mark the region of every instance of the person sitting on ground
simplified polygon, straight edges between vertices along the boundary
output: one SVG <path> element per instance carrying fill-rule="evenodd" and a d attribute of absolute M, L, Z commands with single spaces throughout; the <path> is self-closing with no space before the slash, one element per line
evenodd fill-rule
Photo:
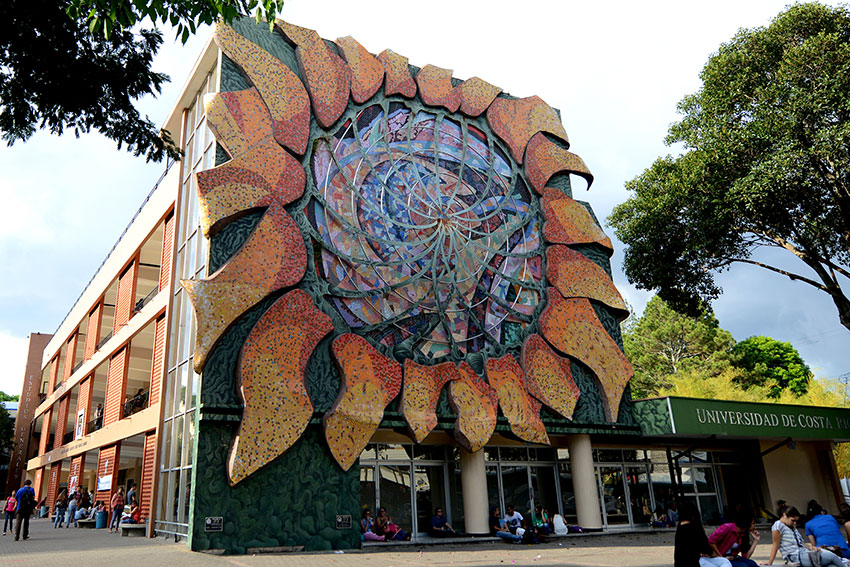
<path fill-rule="evenodd" d="M 680 520 L 676 531 L 674 543 L 674 567 L 730 567 L 731 563 L 725 558 L 720 556 L 710 545 L 703 526 L 699 512 L 694 504 L 685 502 L 679 513 Z"/>
<path fill-rule="evenodd" d="M 504 517 L 504 522 L 512 533 L 516 533 L 518 528 L 526 529 L 526 524 L 524 518 L 521 513 L 515 510 L 513 504 L 508 504 L 506 507 L 506 513 Z"/>
<path fill-rule="evenodd" d="M 532 515 L 532 523 L 537 530 L 539 535 L 547 536 L 552 533 L 551 522 L 547 510 L 538 505 L 535 509 Z"/>
<path fill-rule="evenodd" d="M 566 535 L 569 531 L 569 529 L 564 518 L 561 514 L 555 514 L 552 520 L 552 529 L 556 535 Z"/>
<path fill-rule="evenodd" d="M 755 529 L 753 516 L 751 512 L 741 509 L 736 512 L 735 522 L 720 525 L 709 537 L 709 543 L 716 554 L 726 557 L 734 567 L 757 567 L 757 563 L 750 559 L 760 538 L 759 532 Z"/>
<path fill-rule="evenodd" d="M 87 519 L 89 516 L 90 511 L 89 509 L 84 507 L 80 507 L 76 512 L 75 516 L 75 520 L 77 521 Z"/>
<path fill-rule="evenodd" d="M 816 501 L 813 506 L 809 510 L 812 514 L 805 526 L 805 531 L 812 545 L 826 549 L 844 558 L 850 559 L 850 548 L 842 534 L 841 527 L 834 517 L 828 514 Z"/>
<path fill-rule="evenodd" d="M 667 519 L 667 523 L 668 527 L 674 527 L 678 525 L 679 519 L 679 513 L 675 501 L 671 501 L 670 505 L 666 511 Z"/>
<path fill-rule="evenodd" d="M 375 528 L 375 522 L 371 515 L 371 511 L 367 508 L 362 511 L 360 523 L 361 535 L 361 540 L 376 541 L 385 541 L 386 537 L 383 535 L 377 535 L 374 530 Z"/>
<path fill-rule="evenodd" d="M 665 512 L 664 511 L 663 506 L 659 503 L 656 507 L 652 515 L 651 524 L 652 527 L 659 528 L 668 527 L 668 520 Z"/>
<path fill-rule="evenodd" d="M 491 535 L 497 537 L 513 542 L 518 543 L 522 543 L 522 535 L 518 535 L 510 531 L 505 522 L 501 517 L 500 511 L 497 506 L 491 510 L 490 519 L 490 529 Z"/>
<path fill-rule="evenodd" d="M 442 508 L 437 508 L 434 515 L 431 519 L 429 535 L 433 537 L 453 537 L 458 535 L 448 522 L 446 517 L 444 516 Z"/>
<path fill-rule="evenodd" d="M 820 557 L 813 560 L 807 547 L 797 529 L 797 523 L 800 517 L 800 513 L 795 507 L 782 504 L 777 510 L 781 518 L 772 525 L 772 546 L 767 565 L 772 565 L 778 552 L 781 558 L 787 563 L 799 564 L 803 567 L 815 567 L 815 562 L 824 567 L 839 567 L 844 564 L 838 556 L 827 550 L 819 550 L 813 553 Z"/>
<path fill-rule="evenodd" d="M 384 507 L 380 507 L 378 516 L 376 519 L 376 533 L 379 535 L 384 535 L 387 540 L 410 540 L 411 536 L 402 530 L 397 524 L 393 523 L 392 518 L 388 515 L 387 511 Z"/>

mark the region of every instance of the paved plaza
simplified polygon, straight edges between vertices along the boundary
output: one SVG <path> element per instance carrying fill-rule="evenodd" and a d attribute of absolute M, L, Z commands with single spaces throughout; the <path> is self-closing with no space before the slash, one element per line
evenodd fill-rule
<path fill-rule="evenodd" d="M 365 551 L 351 551 L 344 553 L 293 553 L 232 556 L 218 556 L 188 551 L 185 544 L 159 538 L 122 537 L 104 530 L 54 529 L 46 519 L 32 521 L 30 540 L 15 542 L 12 533 L 0 538 L 0 567 L 50 567 L 71 563 L 88 567 L 157 567 L 165 565 L 172 567 L 336 567 L 503 566 L 620 567 L 624 566 L 649 567 L 672 565 L 673 531 L 571 536 L 555 539 L 546 544 L 533 546 L 498 543 L 450 544 L 431 546 L 413 545 L 389 548 L 370 548 Z M 763 544 L 757 550 L 755 559 L 761 563 L 767 559 L 769 547 Z M 769 533 L 763 533 L 762 541 L 769 541 Z"/>

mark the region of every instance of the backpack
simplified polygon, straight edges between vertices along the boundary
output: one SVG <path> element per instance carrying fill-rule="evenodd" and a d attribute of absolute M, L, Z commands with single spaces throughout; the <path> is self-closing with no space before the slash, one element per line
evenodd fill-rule
<path fill-rule="evenodd" d="M 27 490 L 24 490 L 19 503 L 19 510 L 26 514 L 31 514 L 35 507 L 34 491 L 31 489 Z"/>

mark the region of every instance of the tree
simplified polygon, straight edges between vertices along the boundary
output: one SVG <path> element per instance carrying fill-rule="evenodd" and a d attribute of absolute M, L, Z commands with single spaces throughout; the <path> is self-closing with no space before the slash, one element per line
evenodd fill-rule
<path fill-rule="evenodd" d="M 0 27 L 0 134 L 8 145 L 27 140 L 40 128 L 60 135 L 68 129 L 76 135 L 96 130 L 138 155 L 157 161 L 166 156 L 179 160 L 180 152 L 168 132 L 159 130 L 148 117 L 141 117 L 133 102 L 146 95 L 157 96 L 168 77 L 151 69 L 153 59 L 162 43 L 162 33 L 155 29 L 143 29 L 137 25 L 148 17 L 154 24 L 168 22 L 175 26 L 183 41 L 203 23 L 212 23 L 218 16 L 229 22 L 243 10 L 257 6 L 257 0 L 212 2 L 193 0 L 155 0 L 151 2 L 111 0 L 10 0 L 6 5 Z M 272 19 L 283 3 L 278 0 L 262 0 L 259 13 Z"/>
<path fill-rule="evenodd" d="M 768 396 L 777 399 L 786 388 L 798 397 L 806 393 L 813 374 L 794 347 L 789 342 L 781 342 L 765 336 L 754 336 L 736 344 L 733 351 L 739 356 L 735 364 L 744 371 L 738 381 L 745 390 L 755 385 L 764 386 L 770 382 Z"/>
<path fill-rule="evenodd" d="M 846 8 L 799 3 L 780 13 L 769 26 L 740 31 L 711 57 L 701 73 L 703 88 L 678 103 L 681 120 L 670 127 L 666 143 L 683 145 L 683 154 L 661 158 L 626 186 L 634 195 L 616 207 L 608 220 L 626 247 L 624 269 L 629 280 L 639 288 L 656 289 L 675 309 L 697 314 L 702 302 L 714 299 L 721 293 L 714 275 L 736 263 L 753 265 L 810 285 L 832 297 L 842 325 L 850 330 L 850 301 L 840 287 L 850 278 L 850 54 L 850 14 Z M 800 262 L 811 270 L 810 275 L 766 262 L 756 252 L 769 247 L 787 250 L 790 265 Z"/>
<path fill-rule="evenodd" d="M 2 406 L 0 406 L 0 455 L 7 455 L 13 446 L 14 436 L 14 429 L 15 423 L 6 409 Z"/>
<path fill-rule="evenodd" d="M 2 391 L 0 391 L 0 402 L 9 401 L 19 401 L 19 395 L 9 395 Z"/>
<path fill-rule="evenodd" d="M 632 393 L 636 397 L 644 397 L 657 394 L 660 388 L 670 387 L 677 375 L 690 373 L 705 377 L 717 375 L 728 370 L 732 362 L 735 342 L 730 333 L 720 328 L 717 319 L 710 313 L 704 312 L 695 318 L 675 312 L 660 297 L 655 296 L 648 303 L 642 316 L 626 324 L 623 335 L 625 351 L 635 370 L 635 375 L 631 382 Z"/>

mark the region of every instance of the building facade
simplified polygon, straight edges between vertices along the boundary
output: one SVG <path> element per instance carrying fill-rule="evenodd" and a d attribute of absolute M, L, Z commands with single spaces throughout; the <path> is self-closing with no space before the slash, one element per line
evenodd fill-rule
<path fill-rule="evenodd" d="M 537 97 L 518 99 L 480 79 L 459 80 L 431 64 L 418 69 L 389 49 L 375 56 L 350 37 L 327 42 L 312 31 L 279 21 L 274 29 L 246 20 L 216 27 L 165 126 L 181 142 L 186 157 L 169 169 L 44 350 L 41 393 L 32 426 L 40 444 L 26 465 L 40 498 L 50 507 L 61 486 L 85 486 L 105 500 L 116 487 L 137 483 L 149 534 L 185 539 L 191 549 L 246 553 L 259 548 L 347 549 L 361 546 L 358 518 L 364 508 L 388 507 L 396 522 L 419 538 L 436 508 L 444 508 L 451 523 L 471 534 L 487 534 L 489 509 L 512 504 L 524 514 L 539 505 L 589 530 L 643 526 L 673 501 L 694 500 L 707 522 L 720 519 L 735 504 L 769 509 L 774 498 L 839 498 L 831 442 L 850 439 L 848 414 L 804 407 L 787 411 L 798 422 L 747 430 L 774 410 L 715 406 L 707 399 L 696 409 L 677 399 L 632 401 L 627 384 L 633 372 L 622 351 L 619 323 L 628 312 L 611 279 L 611 243 L 587 203 L 572 198 L 572 182 L 594 177 L 571 148 L 557 112 Z M 807 463 L 806 482 L 791 484 L 780 472 L 790 461 Z"/>

